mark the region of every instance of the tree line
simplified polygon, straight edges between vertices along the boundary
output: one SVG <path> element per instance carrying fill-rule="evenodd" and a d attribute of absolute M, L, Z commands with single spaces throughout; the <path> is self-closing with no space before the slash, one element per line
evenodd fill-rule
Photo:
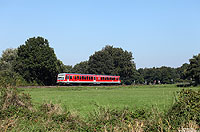
<path fill-rule="evenodd" d="M 189 64 L 186 63 L 181 66 L 182 67 L 174 68 L 164 66 L 157 68 L 144 68 L 136 69 L 136 65 L 133 57 L 132 52 L 111 46 L 107 45 L 100 50 L 91 55 L 88 60 L 80 62 L 74 66 L 68 65 L 64 65 L 62 61 L 57 58 L 53 48 L 50 47 L 48 40 L 42 37 L 33 37 L 24 42 L 26 43 L 21 45 L 15 49 L 6 49 L 2 54 L 0 58 L 0 81 L 3 82 L 16 83 L 13 85 L 56 85 L 56 80 L 57 74 L 63 72 L 91 74 L 96 74 L 117 75 L 121 76 L 122 83 L 127 85 L 132 84 L 170 84 L 180 82 L 192 82 L 196 85 L 200 84 L 200 53 L 189 60 Z"/>

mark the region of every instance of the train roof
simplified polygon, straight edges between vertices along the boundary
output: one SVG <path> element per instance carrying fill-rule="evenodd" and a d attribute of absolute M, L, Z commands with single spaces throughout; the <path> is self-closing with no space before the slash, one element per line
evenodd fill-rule
<path fill-rule="evenodd" d="M 95 74 L 87 74 L 75 73 L 60 73 L 57 75 L 65 74 L 63 75 L 67 74 L 80 75 L 91 75 L 104 76 L 118 76 L 116 75 L 107 75 Z"/>

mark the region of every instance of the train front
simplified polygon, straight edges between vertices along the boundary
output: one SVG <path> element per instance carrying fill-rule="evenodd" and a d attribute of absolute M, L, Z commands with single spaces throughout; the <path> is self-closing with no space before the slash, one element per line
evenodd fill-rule
<path fill-rule="evenodd" d="M 60 73 L 59 75 L 58 73 L 57 79 L 57 83 L 61 84 L 64 83 L 65 83 L 65 73 Z"/>

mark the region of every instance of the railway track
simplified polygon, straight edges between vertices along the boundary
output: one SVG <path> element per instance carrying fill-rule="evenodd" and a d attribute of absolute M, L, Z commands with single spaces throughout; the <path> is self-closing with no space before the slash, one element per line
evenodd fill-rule
<path fill-rule="evenodd" d="M 52 88 L 65 87 L 108 87 L 119 86 L 121 85 L 75 85 L 71 86 L 69 85 L 61 86 L 58 85 L 54 86 L 18 86 L 18 88 Z"/>

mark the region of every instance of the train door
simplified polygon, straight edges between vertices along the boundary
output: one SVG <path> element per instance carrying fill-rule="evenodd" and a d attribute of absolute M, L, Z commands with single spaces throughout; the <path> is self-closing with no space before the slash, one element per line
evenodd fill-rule
<path fill-rule="evenodd" d="M 80 76 L 77 76 L 77 81 L 79 81 Z"/>
<path fill-rule="evenodd" d="M 94 77 L 94 82 L 96 82 L 96 77 Z"/>
<path fill-rule="evenodd" d="M 66 79 L 68 83 L 69 81 L 69 75 L 66 75 Z"/>

